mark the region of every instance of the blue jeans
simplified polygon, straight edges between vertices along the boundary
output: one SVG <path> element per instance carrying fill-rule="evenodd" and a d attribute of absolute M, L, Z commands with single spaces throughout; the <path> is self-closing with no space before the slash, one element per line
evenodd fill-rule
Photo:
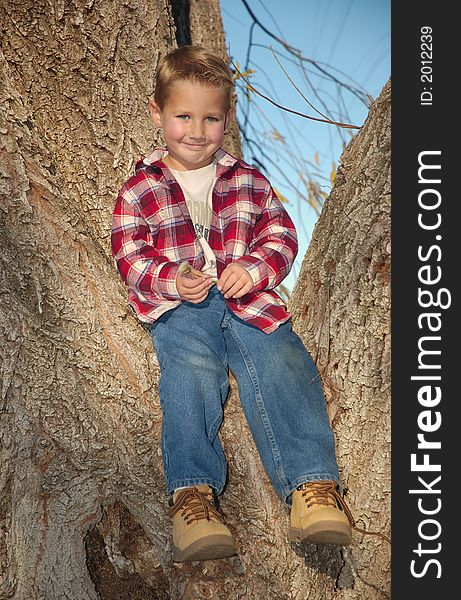
<path fill-rule="evenodd" d="M 241 403 L 263 465 L 277 493 L 285 502 L 291 503 L 291 492 L 303 482 L 323 480 L 339 480 L 333 434 L 329 424 L 323 392 L 318 372 L 309 354 L 288 321 L 269 335 L 236 316 L 227 306 L 221 293 L 214 286 L 204 301 L 198 304 L 184 302 L 176 308 L 163 314 L 151 327 L 151 337 L 159 360 L 161 373 L 158 391 L 163 414 L 162 427 L 162 453 L 168 493 L 179 487 L 207 483 L 219 494 L 226 483 L 227 465 L 219 436 L 224 407 L 229 391 L 228 368 L 236 375 Z"/>

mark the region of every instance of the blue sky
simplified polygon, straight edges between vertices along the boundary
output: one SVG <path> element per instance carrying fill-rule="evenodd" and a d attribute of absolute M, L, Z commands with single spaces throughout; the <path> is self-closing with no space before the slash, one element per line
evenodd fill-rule
<path fill-rule="evenodd" d="M 303 75 L 294 57 L 259 27 L 253 27 L 249 68 L 256 70 L 250 80 L 258 89 L 277 102 L 294 110 L 319 117 L 293 87 L 276 61 L 268 46 L 272 46 L 284 68 L 309 101 L 323 113 L 327 107 L 335 119 L 361 126 L 368 115 L 368 107 L 353 94 L 322 76 L 322 69 L 327 68 L 335 78 L 376 98 L 390 75 L 390 0 L 256 0 L 246 0 L 249 7 L 266 28 L 301 52 L 303 57 L 314 60 L 315 64 L 304 62 L 308 70 L 307 75 Z M 284 283 L 291 289 L 308 245 L 317 217 L 315 212 L 308 204 L 297 199 L 293 189 L 305 189 L 297 169 L 283 148 L 288 148 L 305 161 L 307 171 L 327 195 L 331 188 L 330 176 L 333 164 L 337 166 L 343 147 L 351 138 L 351 131 L 343 129 L 339 135 L 337 127 L 282 112 L 263 99 L 252 95 L 248 135 L 263 144 L 259 146 L 244 145 L 244 159 L 253 164 L 258 160 L 264 165 L 264 171 L 276 189 L 290 201 L 287 207 L 297 227 L 300 243 L 299 253 L 294 269 Z M 243 69 L 246 63 L 251 26 L 253 21 L 242 0 L 221 0 L 221 8 L 228 49 L 231 57 Z M 274 131 L 283 136 L 287 145 L 272 141 Z M 239 96 L 239 106 L 245 105 L 245 99 Z M 243 113 L 239 111 L 239 122 L 243 122 Z"/>

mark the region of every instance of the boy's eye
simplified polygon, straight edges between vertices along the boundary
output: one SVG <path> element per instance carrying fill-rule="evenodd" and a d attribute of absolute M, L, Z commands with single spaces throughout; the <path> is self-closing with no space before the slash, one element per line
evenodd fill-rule
<path fill-rule="evenodd" d="M 220 119 L 218 117 L 212 116 L 208 116 L 207 118 L 206 116 L 206 121 L 213 123 L 219 122 Z M 176 118 L 180 120 L 190 120 L 190 115 L 186 114 L 179 114 L 175 116 L 177 117 Z"/>

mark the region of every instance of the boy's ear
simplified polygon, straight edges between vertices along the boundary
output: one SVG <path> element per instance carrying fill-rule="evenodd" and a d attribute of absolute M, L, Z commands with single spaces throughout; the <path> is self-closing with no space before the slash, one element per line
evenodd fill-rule
<path fill-rule="evenodd" d="M 150 100 L 149 103 L 149 109 L 151 116 L 151 118 L 154 124 L 157 128 L 162 128 L 163 124 L 162 125 L 161 111 L 160 107 L 158 105 L 154 100 Z"/>

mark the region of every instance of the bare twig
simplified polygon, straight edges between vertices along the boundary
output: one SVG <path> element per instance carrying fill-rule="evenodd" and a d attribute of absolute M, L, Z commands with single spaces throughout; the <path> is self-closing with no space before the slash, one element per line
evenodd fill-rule
<path fill-rule="evenodd" d="M 231 60 L 234 67 L 235 71 L 248 87 L 250 89 L 256 94 L 269 102 L 273 105 L 280 109 L 290 113 L 295 114 L 304 118 L 315 121 L 322 122 L 338 126 L 343 128 L 350 129 L 360 129 L 361 127 L 355 125 L 339 122 L 329 119 L 323 119 L 307 115 L 284 106 L 274 101 L 270 98 L 262 93 L 254 87 L 238 68 L 232 59 Z"/>
<path fill-rule="evenodd" d="M 250 8 L 246 0 L 242 0 L 242 2 L 256 25 L 262 29 L 267 35 L 275 40 L 283 46 L 288 52 L 297 57 L 298 61 L 307 62 L 313 65 L 317 70 L 325 75 L 329 79 L 346 88 L 353 94 L 363 102 L 363 94 L 361 90 L 355 89 L 351 86 L 341 81 L 321 66 L 321 62 L 303 56 L 301 50 L 298 49 L 292 46 L 276 35 L 264 26 Z"/>
<path fill-rule="evenodd" d="M 301 91 L 290 76 L 277 57 L 271 45 L 270 49 L 276 61 L 292 85 L 305 101 L 313 110 L 326 119 L 329 120 L 327 116 L 319 111 L 307 98 Z"/>

